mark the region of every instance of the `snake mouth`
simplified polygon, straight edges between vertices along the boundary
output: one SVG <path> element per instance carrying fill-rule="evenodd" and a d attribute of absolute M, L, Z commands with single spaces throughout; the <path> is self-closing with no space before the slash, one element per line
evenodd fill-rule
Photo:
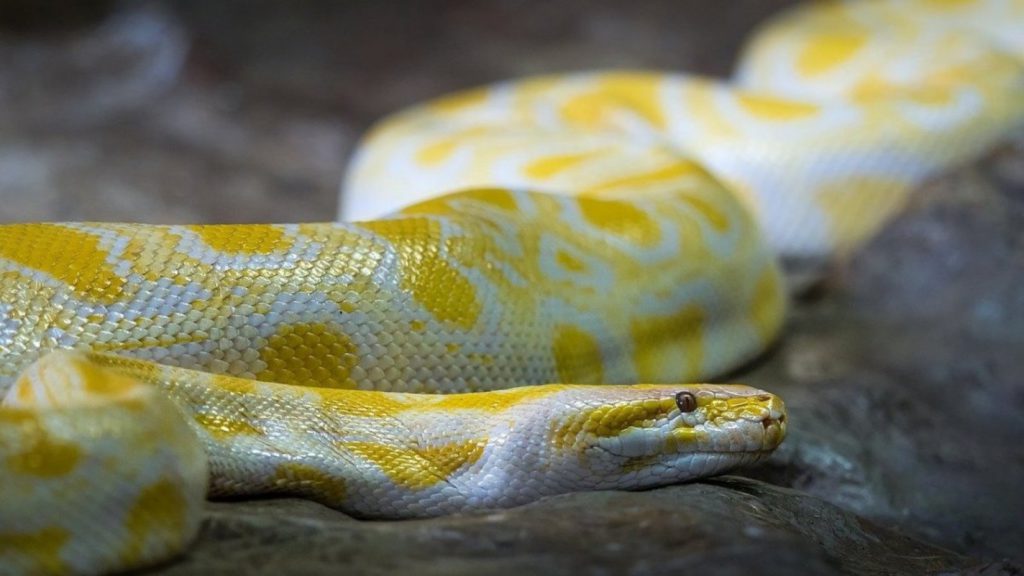
<path fill-rule="evenodd" d="M 667 432 L 663 429 L 651 428 L 635 428 L 628 430 L 614 438 L 603 439 L 597 447 L 611 455 L 628 459 L 665 457 L 669 458 L 688 455 L 706 454 L 737 455 L 770 454 L 782 443 L 786 432 L 786 418 L 783 413 L 774 417 L 770 415 L 758 420 L 740 419 L 719 427 L 698 426 L 692 427 L 680 424 Z"/>

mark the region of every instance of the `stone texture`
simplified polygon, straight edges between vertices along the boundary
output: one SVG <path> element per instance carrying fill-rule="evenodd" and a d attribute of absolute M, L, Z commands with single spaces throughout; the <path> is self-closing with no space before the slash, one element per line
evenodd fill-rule
<path fill-rule="evenodd" d="M 167 575 L 204 574 L 235 574 L 241 565 L 251 574 L 273 574 L 286 567 L 289 572 L 313 575 L 338 573 L 492 574 L 750 574 L 752 569 L 775 574 L 917 574 L 969 567 L 972 562 L 962 556 L 909 539 L 807 495 L 740 477 L 723 477 L 711 481 L 642 492 L 603 492 L 552 497 L 523 507 L 498 512 L 403 522 L 365 522 L 354 520 L 311 503 L 294 500 L 211 504 L 201 540 L 186 558 L 162 572 Z"/>
<path fill-rule="evenodd" d="M 764 357 L 731 377 L 781 393 L 790 409 L 790 437 L 768 464 L 737 476 L 644 492 L 567 495 L 508 511 L 413 522 L 361 522 L 309 502 L 293 500 L 211 503 L 202 535 L 188 556 L 153 573 L 494 573 L 736 573 L 1019 574 L 1024 572 L 1024 418 L 1024 145 L 1017 143 L 940 177 L 915 193 L 906 212 L 867 246 L 834 268 L 826 283 L 794 304 L 785 338 Z M 335 213 L 337 183 L 354 140 L 379 114 L 457 88 L 522 74 L 603 66 L 663 68 L 725 74 L 749 28 L 787 2 L 744 0 L 725 8 L 697 1 L 515 3 L 444 0 L 392 3 L 301 1 L 121 3 L 98 1 L 60 21 L 60 1 L 9 3 L 5 10 L 49 10 L 0 23 L 0 221 L 68 219 L 197 222 L 329 220 Z"/>
<path fill-rule="evenodd" d="M 832 276 L 828 296 L 796 305 L 787 338 L 773 356 L 745 379 L 782 394 L 794 416 L 789 439 L 762 478 L 804 490 L 937 543 L 987 558 L 1011 555 L 1024 559 L 1024 491 L 1024 447 L 1019 440 L 1024 434 L 1024 387 L 1020 384 L 1024 366 L 1024 240 L 1023 149 L 1008 146 L 980 163 L 946 174 L 916 192 L 906 213 Z"/>

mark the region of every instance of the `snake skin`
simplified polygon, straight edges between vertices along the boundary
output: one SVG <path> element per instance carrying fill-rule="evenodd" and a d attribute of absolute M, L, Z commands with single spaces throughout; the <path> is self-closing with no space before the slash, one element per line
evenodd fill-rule
<path fill-rule="evenodd" d="M 0 574 L 96 574 L 153 564 L 182 551 L 197 533 L 204 495 L 286 494 L 307 497 L 362 518 L 406 518 L 517 505 L 548 495 L 582 490 L 643 488 L 707 476 L 764 459 L 782 441 L 787 423 L 783 401 L 767 392 L 739 385 L 691 384 L 737 367 L 765 350 L 781 331 L 787 301 L 778 258 L 826 261 L 859 245 L 900 208 L 913 184 L 994 145 L 1024 118 L 1022 0 L 888 1 L 802 6 L 767 23 L 749 43 L 733 83 L 653 72 L 578 73 L 520 80 L 450 96 L 398 114 L 374 128 L 358 151 L 342 195 L 344 217 L 377 220 L 340 224 L 189 226 L 77 223 L 0 225 L 0 485 Z"/>

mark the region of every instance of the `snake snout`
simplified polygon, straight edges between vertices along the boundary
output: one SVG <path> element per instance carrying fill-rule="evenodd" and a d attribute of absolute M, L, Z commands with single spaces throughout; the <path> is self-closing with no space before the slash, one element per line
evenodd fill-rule
<path fill-rule="evenodd" d="M 783 401 L 780 397 L 770 394 L 766 394 L 757 398 L 762 402 L 766 409 L 765 414 L 761 420 L 764 433 L 762 440 L 762 448 L 765 450 L 773 450 L 780 445 L 784 438 L 786 433 L 787 423 L 787 418 L 785 406 Z"/>

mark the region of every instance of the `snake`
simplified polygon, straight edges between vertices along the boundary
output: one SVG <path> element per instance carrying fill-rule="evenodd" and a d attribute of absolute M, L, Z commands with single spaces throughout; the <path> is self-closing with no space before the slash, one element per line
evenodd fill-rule
<path fill-rule="evenodd" d="M 706 383 L 762 355 L 784 330 L 791 265 L 818 269 L 860 247 L 902 208 L 915 185 L 994 147 L 1024 120 L 1024 2 L 1017 0 L 879 0 L 801 5 L 771 18 L 751 36 L 730 81 L 642 69 L 575 72 L 507 81 L 438 98 L 387 117 L 370 130 L 354 155 L 341 195 L 341 223 L 158 225 L 131 223 L 24 223 L 0 225 L 0 574 L 99 574 L 153 565 L 184 552 L 200 528 L 205 497 L 299 496 L 363 519 L 403 519 L 505 508 L 560 494 L 589 490 L 650 488 L 718 474 L 765 460 L 786 437 L 786 409 L 778 395 L 744 385 Z"/>

